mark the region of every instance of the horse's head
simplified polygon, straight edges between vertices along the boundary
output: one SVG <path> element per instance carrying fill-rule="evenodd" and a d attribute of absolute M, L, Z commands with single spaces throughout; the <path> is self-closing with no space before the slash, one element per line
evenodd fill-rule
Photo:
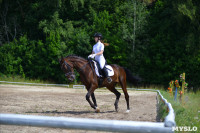
<path fill-rule="evenodd" d="M 64 72 L 67 79 L 72 82 L 75 80 L 75 76 L 73 67 L 74 67 L 72 62 L 71 61 L 66 59 L 62 57 L 59 61 L 60 62 L 61 70 L 63 70 L 63 72 Z"/>

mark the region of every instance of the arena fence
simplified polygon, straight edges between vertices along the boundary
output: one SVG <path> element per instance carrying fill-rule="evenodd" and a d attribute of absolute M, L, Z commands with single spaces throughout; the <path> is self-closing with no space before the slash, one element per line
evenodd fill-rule
<path fill-rule="evenodd" d="M 14 84 L 20 84 L 29 85 L 33 85 L 46 86 L 58 86 L 69 87 L 69 85 L 63 84 L 44 84 L 34 83 L 20 82 L 14 82 L 4 81 L 0 81 L 0 83 Z"/>
<path fill-rule="evenodd" d="M 145 122 L 129 121 L 109 120 L 94 119 L 76 118 L 58 117 L 38 116 L 28 115 L 8 114 L 0 114 L 0 124 L 5 125 L 11 125 L 30 126 L 47 127 L 58 128 L 75 129 L 90 130 L 101 131 L 120 132 L 124 132 L 151 133 L 160 133 L 160 132 L 164 133 L 168 133 L 173 132 L 172 127 L 176 126 L 175 120 L 175 116 L 174 111 L 171 104 L 163 97 L 159 90 L 149 89 L 133 89 L 132 87 L 132 90 L 145 91 L 152 91 L 157 92 L 158 95 L 165 104 L 166 105 L 169 112 L 167 116 L 165 118 L 164 122 Z"/>
<path fill-rule="evenodd" d="M 73 85 L 73 88 L 78 89 L 76 88 L 81 88 L 85 89 L 85 86 L 83 85 Z"/>
<path fill-rule="evenodd" d="M 134 90 L 143 91 L 152 91 L 157 92 L 161 99 L 165 104 L 167 106 L 168 112 L 169 110 L 167 117 L 166 115 L 164 123 L 165 127 L 172 127 L 176 126 L 175 119 L 175 114 L 173 109 L 171 103 L 168 102 L 162 95 L 159 90 L 149 89 L 136 89 Z M 159 103 L 159 100 L 158 101 Z"/>
<path fill-rule="evenodd" d="M 4 81 L 0 81 L 0 83 L 14 84 L 19 84 L 28 85 L 32 85 L 45 86 L 59 86 L 68 87 L 69 89 L 69 85 L 63 84 L 44 84 L 34 83 L 20 82 L 14 82 Z M 85 86 L 83 85 L 74 85 L 72 86 L 74 89 L 78 89 L 81 88 L 85 89 Z"/>
<path fill-rule="evenodd" d="M 142 133 L 171 133 L 172 129 L 169 127 L 165 127 L 163 123 L 151 122 L 142 122 L 130 121 L 110 120 L 91 119 L 81 118 L 75 118 L 59 117 L 39 116 L 28 115 L 8 114 L 0 114 L 0 124 L 9 125 L 29 126 L 44 127 L 59 128 L 72 129 L 76 129 L 101 131 L 118 132 L 128 132 L 135 133 L 133 132 Z"/>

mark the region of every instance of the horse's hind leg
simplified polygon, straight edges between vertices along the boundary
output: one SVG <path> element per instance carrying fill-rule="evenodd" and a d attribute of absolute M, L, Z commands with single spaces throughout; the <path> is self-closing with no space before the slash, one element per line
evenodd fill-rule
<path fill-rule="evenodd" d="M 120 77 L 119 79 L 122 89 L 124 93 L 127 105 L 127 111 L 125 112 L 129 112 L 130 111 L 129 102 L 129 97 L 126 86 L 126 79 L 124 77 Z"/>
<path fill-rule="evenodd" d="M 118 112 L 118 105 L 119 99 L 121 95 L 122 94 L 118 91 L 117 91 L 115 87 L 110 88 L 112 87 L 108 88 L 108 89 L 116 95 L 116 99 L 114 104 L 116 112 Z"/>

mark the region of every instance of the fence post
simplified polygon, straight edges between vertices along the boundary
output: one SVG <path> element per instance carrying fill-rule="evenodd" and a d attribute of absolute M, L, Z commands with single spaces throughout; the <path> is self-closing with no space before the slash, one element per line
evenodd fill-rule
<path fill-rule="evenodd" d="M 184 95 L 185 81 L 185 73 L 183 73 L 182 76 L 182 90 L 181 99 L 181 103 L 184 104 Z"/>
<path fill-rule="evenodd" d="M 185 82 L 185 73 L 183 73 L 182 78 L 182 94 L 184 95 Z"/>
<path fill-rule="evenodd" d="M 176 102 L 177 94 L 177 87 L 175 87 L 175 95 L 174 99 Z"/>

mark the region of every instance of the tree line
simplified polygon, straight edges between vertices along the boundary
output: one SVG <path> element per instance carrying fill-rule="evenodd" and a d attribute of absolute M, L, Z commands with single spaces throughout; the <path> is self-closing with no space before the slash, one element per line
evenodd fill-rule
<path fill-rule="evenodd" d="M 196 89 L 200 87 L 200 16 L 200 0 L 142 0 L 88 0 L 51 0 L 47 1 L 33 0 L 17 0 L 13 2 L 12 0 L 0 0 L 0 74 L 5 75 L 20 75 L 25 78 L 48 80 L 59 83 L 68 82 L 60 69 L 58 58 L 71 54 L 75 54 L 86 58 L 91 53 L 94 42 L 93 35 L 96 31 L 102 33 L 106 42 L 111 44 L 105 48 L 104 56 L 109 64 L 117 64 L 126 67 L 132 71 L 134 75 L 140 76 L 143 80 L 145 84 L 163 85 L 167 86 L 170 80 L 178 78 L 181 73 L 186 72 L 186 80 L 190 86 Z"/>

